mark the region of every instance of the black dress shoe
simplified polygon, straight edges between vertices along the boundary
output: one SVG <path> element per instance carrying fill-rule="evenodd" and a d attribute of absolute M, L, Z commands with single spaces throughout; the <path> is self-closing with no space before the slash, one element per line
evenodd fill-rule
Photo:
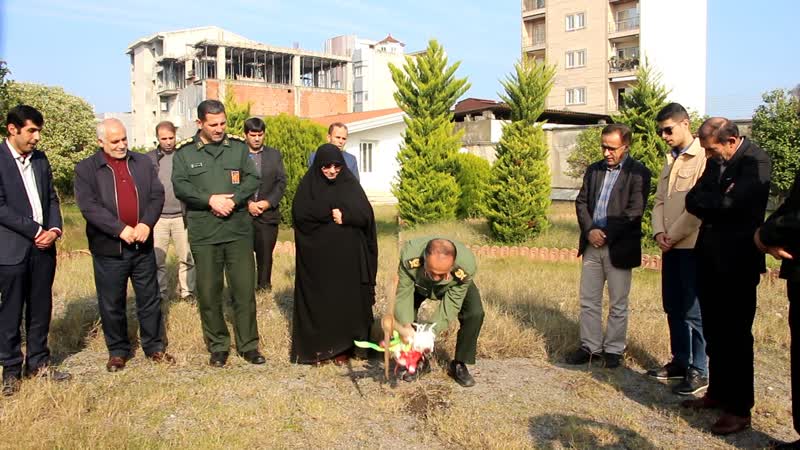
<path fill-rule="evenodd" d="M 687 373 L 687 369 L 678 365 L 672 361 L 670 361 L 662 367 L 655 369 L 651 369 L 647 371 L 647 375 L 658 380 L 681 379 L 686 378 Z"/>
<path fill-rule="evenodd" d="M 252 364 L 260 365 L 265 363 L 266 361 L 265 357 L 257 350 L 252 350 L 245 352 L 241 353 L 240 356 L 248 362 Z"/>
<path fill-rule="evenodd" d="M 594 353 L 590 352 L 587 348 L 582 346 L 567 354 L 564 359 L 566 364 L 573 365 L 580 365 L 588 363 L 594 360 L 598 361 L 602 361 L 602 353 Z"/>
<path fill-rule="evenodd" d="M 454 360 L 449 363 L 448 369 L 448 375 L 454 379 L 457 383 L 463 387 L 471 387 L 475 385 L 474 379 L 469 372 L 465 364 L 459 361 Z"/>
<path fill-rule="evenodd" d="M 623 362 L 623 355 L 619 354 L 611 353 L 603 353 L 604 366 L 605 368 L 612 369 L 618 368 Z"/>
<path fill-rule="evenodd" d="M 220 368 L 225 366 L 226 363 L 229 356 L 229 352 L 225 351 L 220 352 L 211 352 L 210 359 L 209 363 L 211 366 Z"/>

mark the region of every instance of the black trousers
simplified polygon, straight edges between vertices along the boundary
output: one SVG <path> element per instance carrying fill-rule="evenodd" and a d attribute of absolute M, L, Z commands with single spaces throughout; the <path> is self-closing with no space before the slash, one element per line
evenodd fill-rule
<path fill-rule="evenodd" d="M 53 248 L 42 252 L 32 244 L 29 255 L 18 265 L 0 265 L 0 362 L 5 370 L 20 373 L 23 360 L 21 348 L 21 325 L 24 310 L 26 337 L 26 354 L 24 358 L 27 371 L 32 372 L 48 364 L 50 353 L 47 343 L 52 311 L 52 287 L 56 266 L 56 254 Z"/>
<path fill-rule="evenodd" d="M 257 286 L 259 289 L 266 288 L 271 288 L 271 277 L 273 261 L 273 251 L 277 241 L 278 233 L 278 224 L 268 224 L 255 220 L 253 221 L 254 233 L 254 249 L 256 257 L 256 274 Z"/>
<path fill-rule="evenodd" d="M 800 282 L 787 282 L 787 289 L 789 301 L 789 323 L 791 338 L 791 376 L 792 404 L 793 424 L 796 432 L 800 433 Z"/>
<path fill-rule="evenodd" d="M 140 328 L 140 335 L 142 347 L 146 355 L 166 350 L 166 340 L 161 308 L 161 300 L 157 280 L 157 269 L 154 250 L 141 251 L 124 248 L 121 257 L 112 257 L 93 255 L 94 274 L 103 332 L 110 356 L 128 357 L 131 353 L 131 345 L 128 335 L 126 308 L 127 288 L 129 278 L 134 289 L 137 314 Z"/>
<path fill-rule="evenodd" d="M 698 259 L 698 295 L 702 318 L 703 331 L 707 344 L 706 350 L 709 358 L 709 387 L 706 395 L 720 402 L 724 411 L 742 417 L 749 417 L 754 403 L 754 359 L 752 327 L 756 311 L 757 287 L 761 276 L 757 273 L 723 273 L 714 270 L 713 264 Z"/>
<path fill-rule="evenodd" d="M 477 342 L 484 319 L 485 314 L 483 308 L 479 290 L 475 284 L 471 283 L 467 291 L 467 293 L 457 317 L 460 325 L 457 335 L 456 346 L 454 360 L 468 364 L 475 364 L 477 349 Z M 427 297 L 415 291 L 414 296 L 414 302 L 415 318 L 421 304 L 426 300 Z"/>

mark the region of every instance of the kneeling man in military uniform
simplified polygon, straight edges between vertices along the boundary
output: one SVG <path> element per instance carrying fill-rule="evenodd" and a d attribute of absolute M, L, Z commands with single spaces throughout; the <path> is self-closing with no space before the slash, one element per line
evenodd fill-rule
<path fill-rule="evenodd" d="M 427 299 L 438 300 L 439 304 L 431 320 L 434 325 L 434 331 L 437 335 L 446 330 L 453 319 L 458 318 L 460 325 L 457 337 L 455 357 L 448 366 L 448 374 L 463 387 L 472 387 L 475 383 L 465 364 L 475 364 L 478 337 L 485 317 L 478 288 L 474 285 L 474 277 L 477 268 L 474 254 L 461 243 L 441 238 L 431 237 L 423 237 L 408 241 L 401 251 L 401 257 L 398 273 L 399 278 L 396 294 L 396 303 L 394 313 L 398 331 L 405 342 L 412 342 L 415 330 L 411 323 L 415 321 L 418 308 Z"/>

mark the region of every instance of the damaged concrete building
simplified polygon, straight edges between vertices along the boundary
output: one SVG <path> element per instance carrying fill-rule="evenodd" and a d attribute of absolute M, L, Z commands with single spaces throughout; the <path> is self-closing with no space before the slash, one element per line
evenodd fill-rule
<path fill-rule="evenodd" d="M 263 116 L 284 113 L 306 117 L 316 117 L 351 112 L 353 108 L 352 75 L 352 63 L 349 57 L 294 48 L 282 48 L 256 42 L 217 27 L 205 27 L 158 33 L 137 40 L 127 48 L 131 64 L 131 111 L 135 125 L 129 136 L 130 145 L 151 147 L 155 144 L 154 125 L 163 120 L 170 120 L 179 127 L 178 138 L 185 138 L 195 133 L 196 106 L 205 99 L 224 99 L 227 89 L 232 89 L 234 97 L 241 102 L 250 101 L 252 115 Z"/>

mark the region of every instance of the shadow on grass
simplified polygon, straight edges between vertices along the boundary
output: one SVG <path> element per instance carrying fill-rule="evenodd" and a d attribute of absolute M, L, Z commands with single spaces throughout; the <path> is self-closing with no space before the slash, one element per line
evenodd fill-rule
<path fill-rule="evenodd" d="M 644 437 L 634 431 L 598 421 L 575 416 L 559 414 L 546 414 L 529 419 L 529 434 L 535 447 L 543 449 L 570 448 L 612 449 L 625 448 L 644 450 L 649 450 L 657 448 Z"/>
<path fill-rule="evenodd" d="M 50 330 L 49 345 L 51 349 L 53 362 L 59 363 L 69 356 L 85 349 L 91 339 L 102 333 L 96 296 L 73 299 L 66 304 L 64 313 L 60 315 L 51 322 Z"/>

